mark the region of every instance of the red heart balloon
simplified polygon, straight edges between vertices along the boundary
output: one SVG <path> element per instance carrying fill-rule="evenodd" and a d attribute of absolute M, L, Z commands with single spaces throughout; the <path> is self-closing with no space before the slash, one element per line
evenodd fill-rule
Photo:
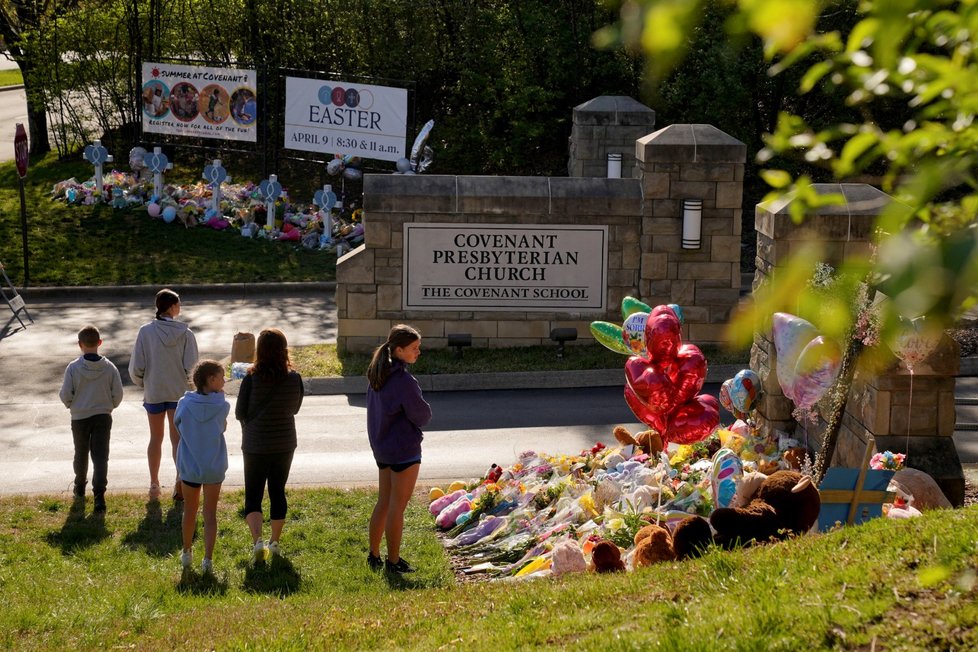
<path fill-rule="evenodd" d="M 672 366 L 674 370 L 670 375 L 676 390 L 675 405 L 681 405 L 693 398 L 702 388 L 706 378 L 707 370 L 707 362 L 701 350 L 694 344 L 685 344 L 680 347 Z"/>
<path fill-rule="evenodd" d="M 707 438 L 719 424 L 719 405 L 716 398 L 710 395 L 701 394 L 681 405 L 672 413 L 664 439 L 681 444 L 690 444 Z"/>
<path fill-rule="evenodd" d="M 666 415 L 651 410 L 634 391 L 627 383 L 624 388 L 624 397 L 626 402 L 632 411 L 639 420 L 660 434 L 666 432 Z"/>
<path fill-rule="evenodd" d="M 674 359 L 682 342 L 680 324 L 679 320 L 673 311 L 667 307 L 660 311 L 663 306 L 659 306 L 650 314 L 645 327 L 645 340 L 649 359 L 654 362 L 661 362 L 670 361 Z"/>
<path fill-rule="evenodd" d="M 655 413 L 668 413 L 676 404 L 676 394 L 674 384 L 667 374 L 660 369 L 658 365 L 638 356 L 631 356 L 625 365 L 626 379 L 627 384 L 646 407 L 649 410 Z"/>

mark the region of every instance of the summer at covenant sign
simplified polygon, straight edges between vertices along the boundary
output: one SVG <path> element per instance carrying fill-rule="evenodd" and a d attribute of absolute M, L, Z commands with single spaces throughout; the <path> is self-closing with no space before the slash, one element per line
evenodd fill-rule
<path fill-rule="evenodd" d="M 546 225 L 484 225 L 421 223 L 405 223 L 403 237 L 404 267 L 404 309 L 559 311 L 576 312 L 604 312 L 606 303 L 608 240 L 608 226 Z"/>
<path fill-rule="evenodd" d="M 144 132 L 217 139 L 257 142 L 258 101 L 255 69 L 218 68 L 150 62 L 144 62 L 142 67 L 143 85 L 141 90 L 142 124 Z"/>
<path fill-rule="evenodd" d="M 289 149 L 332 154 L 336 153 L 374 159 L 393 161 L 406 157 L 407 89 L 334 81 L 286 77 L 285 137 L 284 147 Z"/>

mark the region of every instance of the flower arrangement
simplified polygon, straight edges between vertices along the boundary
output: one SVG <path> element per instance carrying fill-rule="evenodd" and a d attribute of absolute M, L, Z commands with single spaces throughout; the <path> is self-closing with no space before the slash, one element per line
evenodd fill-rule
<path fill-rule="evenodd" d="M 874 470 L 886 470 L 897 471 L 903 469 L 905 463 L 906 455 L 901 453 L 894 453 L 890 451 L 886 451 L 872 455 L 870 462 L 870 468 Z"/>

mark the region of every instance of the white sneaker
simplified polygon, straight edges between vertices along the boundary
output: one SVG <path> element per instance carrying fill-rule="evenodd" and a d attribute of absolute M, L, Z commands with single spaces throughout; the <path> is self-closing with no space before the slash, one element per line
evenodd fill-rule
<path fill-rule="evenodd" d="M 192 550 L 188 549 L 181 552 L 181 564 L 184 569 L 189 569 L 192 564 Z"/>
<path fill-rule="evenodd" d="M 201 574 L 209 574 L 213 573 L 213 564 L 212 559 L 204 558 L 201 565 Z"/>
<path fill-rule="evenodd" d="M 253 559 L 255 562 L 264 561 L 266 558 L 266 550 L 264 542 L 262 540 L 258 540 L 254 545 L 253 552 Z"/>
<path fill-rule="evenodd" d="M 281 555 L 280 551 L 279 542 L 275 541 L 269 541 L 267 548 L 269 556 L 279 556 Z"/>

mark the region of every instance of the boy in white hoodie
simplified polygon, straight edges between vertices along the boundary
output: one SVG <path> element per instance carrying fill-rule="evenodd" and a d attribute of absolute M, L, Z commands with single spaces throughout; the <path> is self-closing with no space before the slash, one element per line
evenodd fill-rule
<path fill-rule="evenodd" d="M 78 343 L 82 355 L 67 366 L 60 394 L 61 400 L 71 413 L 71 425 L 74 444 L 74 497 L 84 499 L 88 468 L 88 459 L 91 454 L 93 469 L 94 512 L 103 513 L 107 510 L 104 495 L 107 487 L 107 467 L 112 420 L 111 413 L 122 402 L 123 390 L 119 371 L 113 363 L 97 353 L 102 342 L 98 329 L 93 326 L 87 326 L 78 332 Z"/>

